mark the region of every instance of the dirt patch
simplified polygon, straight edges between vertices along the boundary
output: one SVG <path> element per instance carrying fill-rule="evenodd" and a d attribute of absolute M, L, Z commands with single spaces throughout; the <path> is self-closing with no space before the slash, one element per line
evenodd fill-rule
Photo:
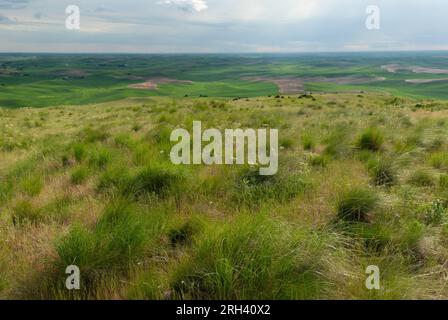
<path fill-rule="evenodd" d="M 304 81 L 301 80 L 303 79 L 295 78 L 280 78 L 258 77 L 244 77 L 246 78 L 242 78 L 242 80 L 260 82 L 267 82 L 274 83 L 279 88 L 279 92 L 282 93 L 300 93 L 304 92 Z"/>
<path fill-rule="evenodd" d="M 439 79 L 413 79 L 405 80 L 406 83 L 415 84 L 424 84 L 436 82 L 448 81 L 448 78 L 441 78 Z"/>
<path fill-rule="evenodd" d="M 179 83 L 188 84 L 192 84 L 193 82 L 192 81 L 180 80 L 168 78 L 151 78 L 153 79 L 149 79 L 142 83 L 132 84 L 128 86 L 129 88 L 145 90 L 156 90 L 158 89 L 158 85 L 164 84 Z"/>
<path fill-rule="evenodd" d="M 392 64 L 388 65 L 385 65 L 381 66 L 381 69 L 385 70 L 390 73 L 395 73 L 399 71 L 410 71 L 414 73 L 421 74 L 448 74 L 448 69 L 430 68 L 421 67 L 417 66 L 401 66 L 397 64 Z"/>
<path fill-rule="evenodd" d="M 319 77 L 312 77 L 290 78 L 280 78 L 258 77 L 246 77 L 242 80 L 251 81 L 259 81 L 268 82 L 276 84 L 279 89 L 279 92 L 283 94 L 296 94 L 305 92 L 305 83 L 332 83 L 344 85 L 355 84 L 365 84 L 378 81 L 383 81 L 386 79 L 383 77 L 370 78 L 366 77 L 339 77 L 335 78 Z"/>
<path fill-rule="evenodd" d="M 401 70 L 401 69 L 400 65 L 395 64 L 391 64 L 389 65 L 384 65 L 380 67 L 382 68 L 380 69 L 385 70 L 390 73 L 395 73 L 399 70 Z"/>
<path fill-rule="evenodd" d="M 448 74 L 448 70 L 446 69 L 429 68 L 419 67 L 411 67 L 413 68 L 411 69 L 414 73 L 418 73 L 435 74 Z"/>

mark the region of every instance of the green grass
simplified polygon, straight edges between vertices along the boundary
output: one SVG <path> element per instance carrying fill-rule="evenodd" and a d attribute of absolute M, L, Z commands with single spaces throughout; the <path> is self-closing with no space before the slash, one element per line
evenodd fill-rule
<path fill-rule="evenodd" d="M 368 219 L 367 215 L 372 212 L 375 208 L 379 200 L 377 196 L 374 191 L 364 188 L 355 188 L 344 192 L 338 197 L 336 207 L 338 218 L 343 221 L 352 222 L 366 222 Z"/>
<path fill-rule="evenodd" d="M 17 226 L 24 224 L 33 223 L 38 223 L 43 219 L 43 215 L 40 209 L 35 207 L 28 201 L 24 200 L 16 204 L 13 209 L 12 220 L 13 224 Z"/>
<path fill-rule="evenodd" d="M 90 172 L 88 168 L 84 167 L 78 167 L 71 173 L 71 177 L 70 178 L 72 183 L 76 185 L 79 185 L 84 183 L 88 178 L 90 176 Z"/>
<path fill-rule="evenodd" d="M 384 143 L 384 139 L 383 135 L 378 129 L 374 128 L 369 128 L 362 133 L 358 139 L 356 143 L 357 147 L 362 150 L 379 151 Z"/>
<path fill-rule="evenodd" d="M 409 183 L 415 186 L 420 187 L 431 187 L 435 185 L 435 180 L 433 176 L 429 171 L 422 169 L 418 169 L 417 171 L 413 172 L 409 178 Z"/>
<path fill-rule="evenodd" d="M 325 244 L 328 239 L 308 230 L 292 230 L 286 225 L 282 225 L 263 216 L 242 216 L 235 222 L 211 230 L 207 229 L 197 239 L 196 245 L 191 256 L 180 263 L 175 269 L 172 276 L 171 285 L 175 297 L 186 299 L 313 299 L 319 297 L 328 284 L 318 272 L 325 272 L 326 267 L 324 260 L 328 255 Z"/>
<path fill-rule="evenodd" d="M 369 170 L 372 177 L 373 183 L 377 186 L 390 186 L 397 182 L 397 171 L 395 166 L 391 160 L 387 159 L 378 158 L 369 160 L 367 165 Z"/>
<path fill-rule="evenodd" d="M 415 299 L 448 297 L 444 279 L 438 270 L 443 270 L 448 244 L 446 221 L 448 179 L 444 161 L 447 145 L 443 138 L 448 134 L 446 104 L 442 101 L 419 101 L 424 107 L 415 109 L 417 101 L 380 94 L 338 94 L 241 99 L 181 98 L 152 97 L 85 106 L 48 107 L 40 109 L 1 109 L 0 126 L 8 137 L 33 141 L 28 147 L 3 148 L 0 152 L 0 292 L 0 297 L 8 299 L 299 299 Z M 201 120 L 205 128 L 278 128 L 280 132 L 279 169 L 275 176 L 260 176 L 258 166 L 172 165 L 169 158 L 172 144 L 169 140 L 171 131 L 178 127 L 191 128 L 193 120 Z M 81 291 L 71 293 L 64 288 L 65 268 L 73 263 L 81 269 Z M 370 265 L 379 265 L 382 277 L 382 290 L 372 292 L 365 288 L 365 268 Z M 283 65 L 278 67 L 284 72 L 312 72 L 312 66 L 289 70 Z M 197 81 L 208 74 L 205 70 L 191 76 Z M 232 67 L 228 67 L 225 76 L 231 78 Z M 338 71 L 329 67 L 326 71 L 334 74 Z"/>

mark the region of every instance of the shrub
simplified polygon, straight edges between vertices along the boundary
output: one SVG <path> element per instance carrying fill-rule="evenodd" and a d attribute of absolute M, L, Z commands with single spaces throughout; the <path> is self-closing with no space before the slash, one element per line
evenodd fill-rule
<path fill-rule="evenodd" d="M 359 149 L 364 150 L 379 151 L 383 145 L 384 139 L 383 135 L 378 129 L 374 128 L 369 128 L 364 131 L 358 139 L 356 144 Z"/>
<path fill-rule="evenodd" d="M 368 163 L 368 169 L 375 185 L 380 186 L 389 186 L 395 183 L 396 179 L 396 171 L 394 166 L 392 162 L 388 160 L 384 159 L 371 159 Z"/>
<path fill-rule="evenodd" d="M 419 187 L 430 187 L 434 186 L 434 178 L 430 173 L 425 170 L 421 169 L 420 169 L 412 173 L 412 174 L 409 179 L 408 182 L 412 185 Z"/>
<path fill-rule="evenodd" d="M 367 222 L 367 215 L 375 208 L 378 203 L 379 198 L 372 189 L 358 188 L 353 188 L 339 195 L 337 202 L 336 207 L 338 218 L 344 221 L 351 222 Z"/>

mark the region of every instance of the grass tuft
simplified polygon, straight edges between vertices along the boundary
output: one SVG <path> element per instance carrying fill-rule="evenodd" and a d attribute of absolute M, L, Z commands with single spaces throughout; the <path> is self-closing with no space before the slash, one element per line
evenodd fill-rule
<path fill-rule="evenodd" d="M 418 169 L 412 173 L 408 180 L 408 182 L 412 185 L 419 187 L 431 187 L 435 185 L 435 183 L 434 178 L 432 174 L 426 170 L 422 169 Z"/>
<path fill-rule="evenodd" d="M 343 221 L 350 222 L 368 222 L 368 214 L 374 210 L 378 204 L 379 199 L 375 192 L 371 189 L 363 188 L 356 187 L 344 192 L 340 194 L 337 200 L 336 207 L 338 218 Z"/>
<path fill-rule="evenodd" d="M 390 186 L 394 184 L 397 180 L 396 175 L 396 170 L 394 164 L 390 160 L 382 158 L 374 158 L 369 160 L 367 164 L 369 171 L 370 175 L 372 176 L 373 182 L 376 186 Z"/>
<path fill-rule="evenodd" d="M 356 143 L 356 145 L 359 149 L 363 150 L 378 151 L 380 150 L 382 146 L 384 141 L 384 137 L 383 135 L 378 129 L 374 128 L 368 128 L 361 134 Z"/>
<path fill-rule="evenodd" d="M 32 205 L 29 201 L 25 200 L 19 202 L 14 206 L 12 216 L 12 221 L 15 226 L 19 226 L 25 224 L 35 224 L 40 222 L 43 220 L 43 216 L 41 210 Z"/>

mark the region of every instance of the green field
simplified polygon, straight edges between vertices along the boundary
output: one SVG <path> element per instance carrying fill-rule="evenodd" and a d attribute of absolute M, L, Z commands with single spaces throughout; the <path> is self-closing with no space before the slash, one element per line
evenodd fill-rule
<path fill-rule="evenodd" d="M 250 81 L 246 78 L 264 77 L 279 79 L 290 78 L 295 79 L 306 79 L 303 90 L 317 92 L 360 91 L 388 92 L 402 97 L 448 99 L 448 81 L 418 84 L 405 83 L 407 79 L 445 79 L 447 74 L 415 73 L 405 67 L 415 67 L 447 70 L 448 66 L 444 52 L 427 53 L 338 54 L 288 55 L 112 55 L 106 55 L 0 54 L 0 106 L 12 108 L 25 106 L 36 107 L 62 105 L 75 105 L 104 102 L 133 97 L 165 96 L 178 98 L 186 96 L 193 97 L 207 96 L 211 97 L 234 98 L 276 95 L 279 90 L 275 83 Z M 161 84 L 157 90 L 146 90 L 130 89 L 129 85 L 160 77 L 192 81 L 192 84 Z M 339 84 L 322 81 L 315 83 L 311 78 L 318 77 L 327 79 L 342 78 L 357 78 L 362 77 L 368 79 L 383 78 L 385 80 L 361 84 Z M 399 64 L 403 69 L 393 73 L 381 68 L 381 66 Z"/>

